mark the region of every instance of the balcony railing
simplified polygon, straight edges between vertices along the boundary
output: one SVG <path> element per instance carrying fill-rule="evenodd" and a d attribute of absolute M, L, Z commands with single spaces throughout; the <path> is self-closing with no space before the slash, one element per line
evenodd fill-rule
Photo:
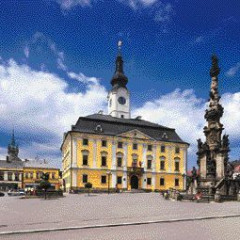
<path fill-rule="evenodd" d="M 138 167 L 128 167 L 127 170 L 129 173 L 141 174 L 144 173 L 144 168 Z"/>

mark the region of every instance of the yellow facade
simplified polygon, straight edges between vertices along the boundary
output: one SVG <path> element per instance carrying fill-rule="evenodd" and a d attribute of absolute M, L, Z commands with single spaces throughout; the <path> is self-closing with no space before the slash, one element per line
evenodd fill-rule
<path fill-rule="evenodd" d="M 49 173 L 49 181 L 52 186 L 55 190 L 59 190 L 60 188 L 60 182 L 59 169 L 48 168 L 24 167 L 23 170 L 23 188 L 31 187 L 32 186 L 34 187 L 38 185 L 42 179 L 41 178 L 42 173 Z"/>
<path fill-rule="evenodd" d="M 66 191 L 83 189 L 86 182 L 86 177 L 84 183 L 84 175 L 87 176 L 87 182 L 92 182 L 93 189 L 104 190 L 110 189 L 131 190 L 133 187 L 132 176 L 138 183 L 136 188 L 150 191 L 159 190 L 165 190 L 172 188 L 183 190 L 185 189 L 185 180 L 188 144 L 184 143 L 178 143 L 163 141 L 157 141 L 145 135 L 139 131 L 130 131 L 118 136 L 107 136 L 99 134 L 86 134 L 74 132 L 69 132 L 66 137 L 62 145 L 62 152 L 63 158 L 62 162 L 63 170 L 63 178 L 66 184 Z M 122 158 L 122 166 L 117 166 L 117 157 Z M 102 156 L 106 157 L 106 166 L 102 166 Z M 87 155 L 87 164 L 83 165 L 84 159 L 84 155 Z M 179 162 L 179 170 L 175 172 L 176 162 Z M 83 139 L 88 139 L 88 145 L 83 145 Z M 165 166 L 163 170 L 160 163 L 163 158 Z M 151 166 L 148 170 L 147 161 L 151 159 Z M 118 148 L 118 142 L 122 142 L 122 148 Z M 118 177 L 122 178 L 121 183 L 118 184 Z M 106 141 L 106 146 L 102 146 L 102 141 Z M 137 144 L 137 149 L 133 149 L 133 144 Z M 165 151 L 162 152 L 161 146 L 165 146 Z M 137 160 L 133 168 L 134 157 Z M 148 149 L 148 145 L 152 145 L 152 149 Z M 176 148 L 179 148 L 179 153 L 176 153 Z M 107 181 L 102 181 L 102 175 Z"/>

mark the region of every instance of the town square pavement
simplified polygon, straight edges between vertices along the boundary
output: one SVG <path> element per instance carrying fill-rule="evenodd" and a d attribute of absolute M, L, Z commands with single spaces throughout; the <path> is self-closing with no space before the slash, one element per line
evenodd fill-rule
<path fill-rule="evenodd" d="M 97 225 L 120 224 L 134 224 L 129 226 L 123 226 L 86 229 L 70 231 L 52 232 L 48 232 L 46 236 L 54 236 L 50 238 L 43 237 L 44 233 L 37 233 L 35 237 L 39 236 L 39 239 L 60 239 L 66 234 L 70 235 L 64 239 L 78 239 L 73 236 L 87 236 L 80 239 L 92 239 L 90 235 L 98 234 L 99 238 L 94 239 L 108 239 L 106 236 L 102 238 L 99 234 L 107 232 L 122 233 L 135 232 L 137 237 L 142 232 L 138 239 L 149 239 L 144 237 L 144 229 L 155 232 L 155 237 L 162 233 L 162 236 L 175 233 L 172 229 L 178 229 L 179 234 L 184 232 L 191 233 L 195 236 L 197 234 L 203 236 L 219 229 L 218 233 L 225 232 L 225 234 L 230 234 L 228 239 L 240 239 L 233 236 L 237 231 L 240 237 L 239 223 L 240 217 L 240 202 L 211 203 L 179 202 L 165 200 L 157 193 L 121 193 L 119 194 L 92 194 L 89 196 L 86 194 L 66 194 L 64 198 L 48 200 L 40 199 L 19 199 L 19 197 L 4 197 L 0 198 L 0 234 L 4 232 L 28 230 L 36 230 L 61 229 L 75 227 L 93 227 Z M 0 239 L 32 239 L 31 234 L 21 235 L 0 235 Z M 124 238 L 119 234 L 114 239 L 131 239 L 129 234 Z M 162 220 L 169 220 L 174 222 L 154 223 Z M 149 221 L 153 223 L 144 225 L 138 225 Z M 205 217 L 210 219 L 204 220 L 198 220 Z M 219 219 L 211 219 L 213 217 L 219 217 Z M 155 239 L 153 234 L 150 239 Z M 182 239 L 173 237 L 170 239 Z M 221 238 L 224 234 L 219 234 Z M 181 220 L 179 223 L 175 220 Z"/>

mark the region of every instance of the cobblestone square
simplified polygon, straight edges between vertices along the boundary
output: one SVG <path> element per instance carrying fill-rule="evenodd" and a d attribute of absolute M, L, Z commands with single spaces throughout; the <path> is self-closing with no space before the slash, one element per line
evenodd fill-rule
<path fill-rule="evenodd" d="M 238 202 L 226 202 L 222 204 L 213 203 L 177 202 L 165 200 L 157 193 L 123 193 L 119 194 L 92 194 L 89 196 L 85 194 L 77 195 L 68 194 L 64 198 L 48 200 L 38 199 L 20 199 L 17 197 L 4 197 L 0 198 L 0 206 L 1 210 L 0 221 L 0 232 L 45 229 L 60 229 L 113 224 L 129 224 L 133 223 L 133 226 L 125 226 L 134 230 L 146 228 L 150 230 L 159 225 L 163 226 L 168 224 L 180 227 L 183 234 L 195 231 L 188 222 L 198 218 L 229 217 L 221 222 L 227 221 L 229 225 L 229 221 L 234 223 L 240 219 L 240 206 Z M 28 239 L 23 236 L 31 236 L 29 235 L 22 235 L 0 236 L 7 239 Z M 77 236 L 86 235 L 80 230 L 71 231 L 70 236 L 74 236 L 74 232 L 78 232 Z M 111 228 L 111 232 L 119 232 L 119 227 Z M 213 219 L 208 222 L 215 224 L 221 220 Z M 167 223 L 167 220 L 180 220 L 180 222 Z M 103 230 L 89 229 L 90 233 Z M 207 229 L 209 226 L 207 222 L 205 226 L 202 219 L 201 223 Z M 45 233 L 38 233 L 33 236 L 41 236 Z M 156 222 L 166 220 L 166 223 L 158 223 Z M 51 234 L 61 235 L 59 231 Z M 193 228 L 197 222 L 194 221 Z M 234 232 L 239 231 L 238 227 Z M 152 223 L 148 225 L 149 220 Z M 223 224 L 222 229 L 225 228 Z M 67 232 L 64 233 L 66 237 Z M 74 237 L 69 239 L 75 239 Z"/>

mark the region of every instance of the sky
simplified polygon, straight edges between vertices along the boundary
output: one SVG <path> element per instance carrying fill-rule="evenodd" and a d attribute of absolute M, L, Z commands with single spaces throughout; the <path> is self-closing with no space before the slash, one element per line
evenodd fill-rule
<path fill-rule="evenodd" d="M 240 159 L 240 14 L 240 0 L 218 0 L 210 1 L 188 0 L 59 0 L 1 0 L 0 5 L 0 158 L 5 159 L 13 128 L 15 129 L 16 140 L 19 145 L 21 158 L 43 158 L 61 168 L 61 154 L 60 149 L 63 133 L 70 130 L 80 116 L 84 116 L 103 111 L 107 114 L 107 93 L 111 88 L 110 81 L 114 72 L 118 41 L 123 40 L 122 52 L 124 63 L 124 70 L 129 80 L 128 87 L 131 93 L 132 118 L 140 115 L 144 119 L 174 128 L 183 140 L 190 143 L 188 154 L 189 168 L 196 164 L 196 139 L 201 138 L 205 140 L 202 129 L 206 124 L 204 118 L 210 87 L 209 70 L 211 66 L 211 53 L 218 54 L 221 71 L 219 77 L 219 91 L 222 96 L 221 103 L 224 108 L 224 115 L 222 119 L 225 128 L 223 132 L 229 134 L 231 145 L 230 160 Z"/>

